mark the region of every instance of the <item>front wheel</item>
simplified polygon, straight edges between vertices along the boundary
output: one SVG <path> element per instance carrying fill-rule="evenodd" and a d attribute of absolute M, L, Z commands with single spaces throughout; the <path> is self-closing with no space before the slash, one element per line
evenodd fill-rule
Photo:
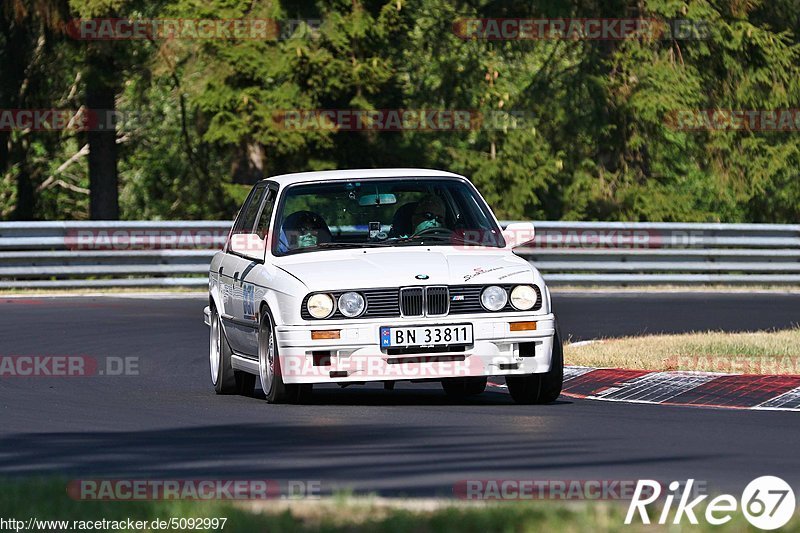
<path fill-rule="evenodd" d="M 510 394 L 514 401 L 520 404 L 542 404 L 554 402 L 560 395 L 563 383 L 563 347 L 557 326 L 553 341 L 553 347 L 550 370 L 546 373 L 517 376 L 506 376 L 506 383 Z"/>
<path fill-rule="evenodd" d="M 259 375 L 261 386 L 266 398 L 269 403 L 288 403 L 299 402 L 307 397 L 311 391 L 311 385 L 288 385 L 283 382 L 277 346 L 275 341 L 274 328 L 268 312 L 263 311 L 260 323 L 258 338 L 259 366 Z"/>

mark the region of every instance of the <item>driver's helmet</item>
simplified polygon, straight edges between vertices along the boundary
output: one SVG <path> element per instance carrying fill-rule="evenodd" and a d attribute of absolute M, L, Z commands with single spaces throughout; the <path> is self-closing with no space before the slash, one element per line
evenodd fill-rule
<path fill-rule="evenodd" d="M 439 197 L 433 194 L 430 194 L 418 201 L 411 218 L 414 233 L 418 233 L 427 229 L 445 227 L 445 213 L 446 211 L 444 203 Z"/>
<path fill-rule="evenodd" d="M 331 233 L 326 223 L 319 214 L 309 211 L 304 210 L 295 212 L 287 216 L 283 223 L 281 239 L 283 245 L 280 249 L 289 249 L 313 247 L 320 243 L 332 242 Z"/>

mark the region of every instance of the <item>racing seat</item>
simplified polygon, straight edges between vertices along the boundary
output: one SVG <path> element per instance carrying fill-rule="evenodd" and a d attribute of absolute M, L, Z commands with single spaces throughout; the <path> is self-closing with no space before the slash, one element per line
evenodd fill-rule
<path fill-rule="evenodd" d="M 286 237 L 286 242 L 281 242 L 278 248 L 283 248 L 284 246 L 288 249 L 292 247 L 289 243 L 295 244 L 298 235 L 308 231 L 313 231 L 317 233 L 317 243 L 327 243 L 332 242 L 333 238 L 330 230 L 324 219 L 319 214 L 309 211 L 304 210 L 297 211 L 287 216 L 282 224 L 281 241 Z"/>
<path fill-rule="evenodd" d="M 404 236 L 410 236 L 413 234 L 412 217 L 418 202 L 409 202 L 399 207 L 396 211 L 392 219 L 391 228 L 389 234 L 390 239 Z"/>

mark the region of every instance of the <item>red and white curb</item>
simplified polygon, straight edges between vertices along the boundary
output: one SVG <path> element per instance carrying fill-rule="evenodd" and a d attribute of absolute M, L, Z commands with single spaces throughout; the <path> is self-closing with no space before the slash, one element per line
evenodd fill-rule
<path fill-rule="evenodd" d="M 642 370 L 615 369 L 567 366 L 564 370 L 564 381 L 562 395 L 575 398 L 609 401 L 668 405 L 713 407 L 717 408 L 800 411 L 800 375 L 775 375 L 729 374 L 687 371 L 671 371 L 665 372 Z M 491 385 L 505 388 L 505 384 L 491 383 Z"/>

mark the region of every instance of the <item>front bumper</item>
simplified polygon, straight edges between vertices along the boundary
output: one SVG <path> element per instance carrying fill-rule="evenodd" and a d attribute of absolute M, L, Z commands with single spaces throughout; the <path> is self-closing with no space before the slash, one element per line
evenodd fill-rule
<path fill-rule="evenodd" d="M 490 315 L 463 315 L 434 318 L 361 319 L 294 326 L 276 326 L 276 337 L 281 363 L 282 378 L 285 383 L 321 383 L 444 379 L 448 378 L 543 373 L 550 369 L 555 323 L 554 314 L 528 315 L 498 313 Z M 380 346 L 379 330 L 381 326 L 431 325 L 442 326 L 465 323 L 473 324 L 473 344 L 454 352 L 405 353 L 391 356 Z M 339 330 L 339 339 L 311 340 L 312 331 L 325 331 Z M 536 330 L 511 331 L 510 325 L 514 322 L 536 322 Z"/>

